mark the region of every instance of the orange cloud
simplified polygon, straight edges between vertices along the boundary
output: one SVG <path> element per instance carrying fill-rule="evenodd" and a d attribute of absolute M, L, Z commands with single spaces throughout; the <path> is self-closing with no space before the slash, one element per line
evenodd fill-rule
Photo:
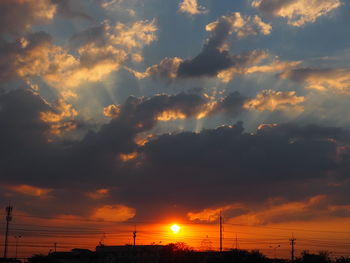
<path fill-rule="evenodd" d="M 179 5 L 179 12 L 191 14 L 190 15 L 202 14 L 207 13 L 207 9 L 206 11 L 205 8 L 201 6 L 199 6 L 197 0 L 183 0 Z"/>
<path fill-rule="evenodd" d="M 126 221 L 132 218 L 136 215 L 136 210 L 133 208 L 128 207 L 123 205 L 115 204 L 117 205 L 106 205 L 102 207 L 98 208 L 92 216 L 92 218 L 100 220 L 107 221 L 121 222 Z"/>
<path fill-rule="evenodd" d="M 60 53 L 57 53 L 53 56 L 51 70 L 46 71 L 42 78 L 49 84 L 58 88 L 75 88 L 85 82 L 95 82 L 99 81 L 112 72 L 118 70 L 121 63 L 123 63 L 127 58 L 127 54 L 124 50 L 118 49 L 110 45 L 102 47 L 98 47 L 93 44 L 89 44 L 79 48 L 78 51 L 79 57 L 77 58 L 72 56 L 62 49 Z"/>
<path fill-rule="evenodd" d="M 33 186 L 27 185 L 17 185 L 13 186 L 8 186 L 7 189 L 14 191 L 18 193 L 30 196 L 44 198 L 48 196 L 46 195 L 52 191 L 52 189 L 41 188 Z"/>
<path fill-rule="evenodd" d="M 264 35 L 269 35 L 272 29 L 271 25 L 266 23 L 262 21 L 260 17 L 256 15 L 254 16 L 243 16 L 238 12 L 234 12 L 228 16 L 221 16 L 218 20 L 211 23 L 206 26 L 206 31 L 215 31 L 220 24 L 224 23 L 230 26 L 229 34 L 236 33 L 239 38 L 243 38 L 252 35 L 256 35 L 260 33 Z"/>
<path fill-rule="evenodd" d="M 48 71 L 51 63 L 51 56 L 60 50 L 59 48 L 52 45 L 50 36 L 44 33 L 36 33 L 27 37 L 23 37 L 17 41 L 17 45 L 19 44 L 20 46 L 16 54 L 13 54 L 13 58 L 11 58 L 12 67 L 15 73 L 20 77 L 26 79 L 30 77 L 35 75 L 39 75 L 43 74 Z"/>
<path fill-rule="evenodd" d="M 265 51 L 254 51 L 247 55 L 246 56 L 246 63 L 238 67 L 232 67 L 225 70 L 219 72 L 217 76 L 222 82 L 227 83 L 233 79 L 237 75 L 252 74 L 261 73 L 284 72 L 282 71 L 290 70 L 300 65 L 301 61 L 280 61 L 275 58 L 271 59 L 271 55 Z"/>
<path fill-rule="evenodd" d="M 338 0 L 304 0 L 282 1 L 284 2 L 269 0 L 255 0 L 252 2 L 252 6 L 269 15 L 282 17 L 288 19 L 288 24 L 294 26 L 299 27 L 307 23 L 312 23 L 316 21 L 316 19 L 329 13 L 333 10 L 339 7 L 342 3 Z"/>
<path fill-rule="evenodd" d="M 251 209 L 251 211 L 247 213 L 230 219 L 229 222 L 239 224 L 258 225 L 272 223 L 290 222 L 305 221 L 313 220 L 315 218 L 321 219 L 329 216 L 337 208 L 330 205 L 327 195 L 318 195 L 310 198 L 304 201 L 294 202 L 288 202 L 277 204 L 267 204 L 260 210 L 259 208 Z"/>
<path fill-rule="evenodd" d="M 140 48 L 144 46 L 144 45 L 148 45 L 157 39 L 156 32 L 158 30 L 154 20 L 150 21 L 137 21 L 130 25 L 123 24 L 118 22 L 113 28 L 112 27 L 114 34 L 110 35 L 110 42 L 114 45 L 121 46 L 126 48 L 130 50 L 136 48 Z"/>
<path fill-rule="evenodd" d="M 109 190 L 104 188 L 103 189 L 99 189 L 94 192 L 90 192 L 86 195 L 92 199 L 96 200 L 101 199 L 107 196 L 108 196 L 109 192 Z"/>
<path fill-rule="evenodd" d="M 155 136 L 152 134 L 148 134 L 140 133 L 136 135 L 135 140 L 134 140 L 137 145 L 139 146 L 143 146 L 153 137 Z"/>
<path fill-rule="evenodd" d="M 271 63 L 271 64 L 255 66 L 250 67 L 246 69 L 246 74 L 260 73 L 279 72 L 284 71 L 289 69 L 294 68 L 300 64 L 302 62 L 300 61 L 280 61 L 276 60 Z"/>
<path fill-rule="evenodd" d="M 103 23 L 103 31 L 104 43 L 103 45 L 93 42 L 88 43 L 78 48 L 79 57 L 75 57 L 63 51 L 55 55 L 53 61 L 54 65 L 53 69 L 44 75 L 44 79 L 51 85 L 58 87 L 75 88 L 85 82 L 95 82 L 99 81 L 114 71 L 117 71 L 122 63 L 128 59 L 129 55 L 136 61 L 142 61 L 141 50 L 144 46 L 150 44 L 157 39 L 156 33 L 157 29 L 154 21 L 137 21 L 130 24 L 117 23 L 114 27 L 107 22 Z"/>
<path fill-rule="evenodd" d="M 187 213 L 187 217 L 192 221 L 206 222 L 208 223 L 217 221 L 221 212 L 227 224 L 257 225 L 274 224 L 293 222 L 311 222 L 315 219 L 324 220 L 328 218 L 332 218 L 336 215 L 343 217 L 350 215 L 350 205 L 335 205 L 331 204 L 329 197 L 325 195 L 316 195 L 305 200 L 293 202 L 289 202 L 282 199 L 269 200 L 262 205 L 257 206 L 241 204 L 234 204 L 221 207 L 203 209 L 202 211 L 196 212 L 191 212 Z"/>
<path fill-rule="evenodd" d="M 233 79 L 236 75 L 240 75 L 245 74 L 248 66 L 252 65 L 257 64 L 264 60 L 269 56 L 268 52 L 264 51 L 255 50 L 246 54 L 236 56 L 236 60 L 243 61 L 239 67 L 233 66 L 224 70 L 220 71 L 217 76 L 222 82 L 227 83 Z"/>
<path fill-rule="evenodd" d="M 89 42 L 77 48 L 77 56 L 71 54 L 64 48 L 54 45 L 50 36 L 44 33 L 34 33 L 20 39 L 14 43 L 16 50 L 10 49 L 12 53 L 8 55 L 10 61 L 6 72 L 0 77 L 9 78 L 16 76 L 20 77 L 26 80 L 34 76 L 39 76 L 48 84 L 58 89 L 73 89 L 87 82 L 96 82 L 101 80 L 112 72 L 117 71 L 124 62 L 130 58 L 137 62 L 142 61 L 141 51 L 144 46 L 150 44 L 157 39 L 156 33 L 157 29 L 154 21 L 138 21 L 128 24 L 117 23 L 114 27 L 105 22 L 102 27 L 103 41 Z"/>
<path fill-rule="evenodd" d="M 305 101 L 305 97 L 298 97 L 294 91 L 286 92 L 277 91 L 269 90 L 265 90 L 260 93 L 254 98 L 246 101 L 243 106 L 245 109 L 263 111 L 277 111 L 275 110 L 284 111 L 292 110 L 297 111 L 302 111 L 303 109 L 299 104 Z"/>
<path fill-rule="evenodd" d="M 139 79 L 143 79 L 152 76 L 163 78 L 175 79 L 177 77 L 177 73 L 180 65 L 183 61 L 182 59 L 177 57 L 172 57 L 174 58 L 166 58 L 164 59 L 158 64 L 148 67 L 145 72 L 139 72 L 129 68 L 127 68 L 135 77 Z"/>
<path fill-rule="evenodd" d="M 200 110 L 196 115 L 196 119 L 200 119 L 204 118 L 213 113 L 213 111 L 217 105 L 218 103 L 216 101 L 212 101 L 203 105 Z"/>
<path fill-rule="evenodd" d="M 223 212 L 231 210 L 233 209 L 242 208 L 242 206 L 238 204 L 236 205 L 231 205 L 215 208 L 208 208 L 203 210 L 199 212 L 191 212 L 187 213 L 187 217 L 192 221 L 210 222 L 214 222 L 217 221 L 220 215 L 220 213 L 225 213 Z"/>
<path fill-rule="evenodd" d="M 77 125 L 73 122 L 74 118 L 78 115 L 78 112 L 74 109 L 72 105 L 68 104 L 62 99 L 58 99 L 57 103 L 56 108 L 55 108 L 57 112 L 49 111 L 40 113 L 40 118 L 43 122 L 51 124 L 50 125 L 50 134 L 53 135 L 58 136 L 62 135 L 62 133 L 71 131 L 75 129 Z"/>
<path fill-rule="evenodd" d="M 65 133 L 75 130 L 77 126 L 76 125 L 74 122 L 70 121 L 64 121 L 66 122 L 51 124 L 50 127 L 50 134 L 56 136 L 61 136 Z M 51 139 L 48 141 L 52 141 Z"/>
<path fill-rule="evenodd" d="M 138 153 L 136 152 L 132 152 L 134 153 L 124 154 L 119 154 L 119 159 L 124 162 L 126 162 L 134 159 L 138 157 Z"/>
<path fill-rule="evenodd" d="M 332 90 L 338 93 L 350 93 L 350 68 L 321 69 L 301 68 L 299 69 L 291 70 L 283 72 L 280 76 L 283 80 L 287 78 L 296 81 L 306 82 L 306 88 L 322 91 Z"/>
<path fill-rule="evenodd" d="M 277 124 L 260 124 L 257 129 L 258 130 L 262 130 L 276 127 L 279 125 Z"/>
<path fill-rule="evenodd" d="M 72 118 L 76 116 L 77 116 L 78 112 L 74 109 L 72 105 L 68 104 L 62 99 L 58 99 L 56 109 L 58 113 L 52 112 L 53 111 L 46 112 L 42 112 L 40 115 L 40 117 L 42 121 L 50 123 L 51 122 L 58 122 L 66 118 Z"/>
<path fill-rule="evenodd" d="M 104 107 L 103 111 L 103 115 L 107 117 L 116 118 L 119 116 L 120 112 L 120 106 L 118 105 L 111 104 L 111 105 Z"/>
<path fill-rule="evenodd" d="M 167 121 L 181 119 L 185 119 L 188 117 L 185 114 L 178 110 L 169 110 L 162 112 L 155 118 L 159 121 Z"/>

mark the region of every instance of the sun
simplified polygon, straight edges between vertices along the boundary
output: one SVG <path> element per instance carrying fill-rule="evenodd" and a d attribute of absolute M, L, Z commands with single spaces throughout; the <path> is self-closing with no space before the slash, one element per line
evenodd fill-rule
<path fill-rule="evenodd" d="M 180 233 L 179 232 L 181 228 L 179 225 L 175 224 L 173 224 L 170 228 L 174 234 Z"/>

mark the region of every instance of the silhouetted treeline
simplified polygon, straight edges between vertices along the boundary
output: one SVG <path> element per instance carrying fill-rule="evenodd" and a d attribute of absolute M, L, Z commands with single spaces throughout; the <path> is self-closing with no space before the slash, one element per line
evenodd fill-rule
<path fill-rule="evenodd" d="M 236 249 L 229 251 L 225 251 L 221 253 L 216 251 L 209 251 L 201 252 L 193 250 L 184 243 L 177 243 L 175 244 L 169 244 L 162 247 L 158 251 L 156 256 L 149 257 L 149 255 L 142 256 L 134 254 L 135 248 L 131 246 L 117 247 L 118 249 L 122 248 L 122 255 L 118 255 L 118 253 L 111 250 L 105 253 L 94 252 L 86 250 L 72 250 L 72 252 L 62 252 L 52 253 L 46 256 L 42 255 L 35 255 L 28 259 L 28 263 L 290 263 L 290 260 L 282 259 L 270 259 L 257 250 L 249 251 Z M 295 259 L 294 263 L 350 263 L 350 258 L 340 257 L 332 260 L 330 252 L 320 252 L 315 254 L 304 251 L 301 256 Z"/>

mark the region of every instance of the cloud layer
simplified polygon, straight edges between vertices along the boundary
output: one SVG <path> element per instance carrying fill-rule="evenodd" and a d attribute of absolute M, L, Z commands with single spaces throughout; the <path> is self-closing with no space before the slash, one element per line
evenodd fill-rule
<path fill-rule="evenodd" d="M 350 86 L 348 61 L 350 40 L 347 27 L 349 3 L 341 0 L 287 0 L 213 1 L 180 0 L 176 1 L 104 0 L 2 0 L 0 4 L 0 171 L 0 196 L 4 206 L 10 198 L 22 214 L 105 222 L 127 222 L 177 218 L 184 221 L 215 222 L 221 210 L 230 223 L 271 224 L 349 218 L 349 145 L 350 118 L 346 116 Z"/>

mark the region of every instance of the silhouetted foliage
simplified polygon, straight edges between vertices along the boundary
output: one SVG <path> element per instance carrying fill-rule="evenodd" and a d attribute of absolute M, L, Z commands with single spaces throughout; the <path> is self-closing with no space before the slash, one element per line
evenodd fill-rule
<path fill-rule="evenodd" d="M 350 259 L 348 256 L 347 258 L 343 257 L 338 257 L 340 258 L 336 258 L 336 263 L 350 263 Z"/>
<path fill-rule="evenodd" d="M 308 252 L 309 251 L 303 251 L 301 254 L 301 258 L 297 260 L 297 262 L 308 263 L 331 263 L 330 252 L 326 251 L 321 251 L 317 254 L 313 254 Z"/>
<path fill-rule="evenodd" d="M 53 263 L 64 262 L 87 263 L 140 263 L 150 262 L 159 263 L 285 263 L 291 261 L 284 259 L 269 259 L 258 250 L 253 250 L 251 251 L 236 249 L 229 251 L 217 252 L 219 251 L 195 251 L 185 243 L 181 242 L 173 243 L 163 246 L 159 246 L 161 250 L 154 250 L 154 258 L 151 250 L 150 254 L 138 254 L 135 258 L 134 251 L 131 246 L 124 246 L 132 248 L 129 250 L 123 248 L 122 258 L 121 256 L 112 252 L 101 252 L 97 253 L 92 251 L 74 250 L 70 252 L 51 253 L 46 256 L 40 254 L 34 255 L 28 259 L 28 263 Z M 294 263 L 350 263 L 350 257 L 341 257 L 331 260 L 331 253 L 327 251 L 321 251 L 315 254 L 308 251 L 303 251 L 300 257 L 296 259 Z"/>
<path fill-rule="evenodd" d="M 177 263 L 192 263 L 196 261 L 195 256 L 196 258 L 196 256 L 192 248 L 189 247 L 186 243 L 182 242 L 179 242 L 175 243 L 171 243 L 167 245 L 164 246 L 162 250 L 160 255 L 160 259 L 159 263 L 170 263 L 168 262 Z"/>

